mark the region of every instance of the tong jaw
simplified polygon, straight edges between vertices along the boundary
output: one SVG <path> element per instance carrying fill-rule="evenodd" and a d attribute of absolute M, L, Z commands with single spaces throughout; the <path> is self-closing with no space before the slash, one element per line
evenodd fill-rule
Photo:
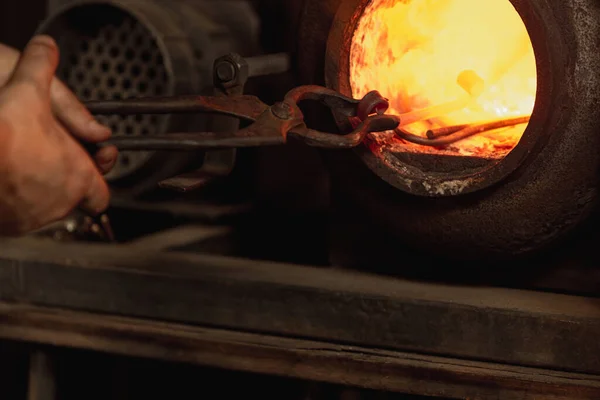
<path fill-rule="evenodd" d="M 354 148 L 361 144 L 370 132 L 393 130 L 400 124 L 400 119 L 394 116 L 383 115 L 389 107 L 389 102 L 377 91 L 370 92 L 360 100 L 347 97 L 335 91 L 319 86 L 301 86 L 291 91 L 287 94 L 283 103 L 279 103 L 278 107 L 285 105 L 286 115 L 294 116 L 299 123 L 288 133 L 310 146 L 323 148 L 340 149 Z M 307 127 L 302 113 L 298 105 L 300 101 L 311 100 L 318 101 L 327 106 L 340 126 L 349 126 L 354 128 L 352 132 L 343 135 L 315 130 Z"/>

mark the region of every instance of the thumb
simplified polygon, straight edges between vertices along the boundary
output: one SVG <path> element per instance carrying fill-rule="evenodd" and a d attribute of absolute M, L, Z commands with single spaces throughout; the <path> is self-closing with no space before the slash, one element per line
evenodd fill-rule
<path fill-rule="evenodd" d="M 9 83 L 28 83 L 33 84 L 45 93 L 49 93 L 51 84 L 59 62 L 59 51 L 56 42 L 50 36 L 41 35 L 33 38 L 29 43 L 23 52 L 20 59 L 17 64 Z"/>

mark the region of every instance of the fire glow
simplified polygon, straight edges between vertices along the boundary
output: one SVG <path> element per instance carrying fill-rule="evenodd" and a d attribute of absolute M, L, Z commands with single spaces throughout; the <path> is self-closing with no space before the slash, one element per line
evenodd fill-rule
<path fill-rule="evenodd" d="M 484 123 L 497 120 L 531 115 L 534 106 L 537 86 L 536 63 L 532 44 L 524 24 L 509 0 L 371 0 L 359 22 L 353 38 L 350 57 L 350 81 L 354 97 L 360 98 L 371 90 L 378 90 L 391 101 L 390 114 L 402 114 L 447 103 L 454 104 L 467 97 L 464 107 L 430 119 L 409 124 L 403 127 L 406 132 L 425 137 L 426 130 L 458 125 Z M 443 150 L 403 143 L 409 150 L 433 152 L 441 151 L 490 158 L 502 158 L 518 144 L 526 128 L 526 124 L 485 132 L 446 146 Z M 474 98 L 469 98 L 464 88 L 457 84 L 457 77 L 465 71 L 474 71 L 485 82 L 484 91 Z"/>

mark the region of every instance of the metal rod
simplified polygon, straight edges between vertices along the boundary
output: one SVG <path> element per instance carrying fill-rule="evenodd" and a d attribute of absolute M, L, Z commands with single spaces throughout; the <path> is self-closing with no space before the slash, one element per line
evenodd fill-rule
<path fill-rule="evenodd" d="M 522 117 L 497 121 L 475 125 L 471 125 L 450 135 L 433 139 L 412 134 L 398 128 L 394 131 L 398 137 L 409 142 L 425 146 L 438 147 L 449 145 L 481 133 L 497 129 L 529 123 L 531 116 Z"/>
<path fill-rule="evenodd" d="M 435 139 L 435 138 L 447 136 L 451 134 L 455 133 L 472 125 L 473 124 L 461 124 L 463 125 L 458 125 L 445 127 L 428 130 L 426 134 L 427 138 L 431 139 Z"/>
<path fill-rule="evenodd" d="M 249 77 L 256 77 L 279 74 L 289 71 L 291 68 L 291 58 L 289 54 L 285 53 L 273 54 L 246 58 L 249 70 Z"/>
<path fill-rule="evenodd" d="M 479 130 L 478 133 L 522 124 L 529 122 L 530 117 L 518 117 L 516 118 L 504 119 L 490 122 L 475 124 L 467 124 L 429 130 L 426 133 L 427 138 L 432 139 L 448 136 L 467 129 L 474 129 Z"/>
<path fill-rule="evenodd" d="M 176 133 L 163 135 L 147 136 L 115 136 L 107 141 L 102 143 L 102 146 L 111 145 L 116 146 L 119 150 L 128 151 L 151 151 L 155 150 L 174 151 L 191 151 L 209 149 L 216 149 L 267 146 L 284 144 L 286 139 L 282 136 L 262 137 L 258 136 L 254 137 L 234 136 L 230 134 L 216 134 L 209 131 L 204 133 Z"/>
<path fill-rule="evenodd" d="M 118 100 L 96 101 L 85 102 L 85 105 L 92 114 L 100 115 L 105 114 L 125 115 L 134 114 L 156 114 L 189 113 L 211 111 L 200 96 L 183 96 L 181 97 L 158 97 L 136 98 Z"/>
<path fill-rule="evenodd" d="M 195 113 L 209 113 L 227 115 L 250 121 L 254 121 L 269 107 L 254 96 L 232 96 L 228 97 L 212 96 L 177 96 L 175 97 L 157 97 L 137 98 L 109 101 L 90 101 L 85 104 L 91 114 L 98 115 L 127 115 L 150 114 Z"/>

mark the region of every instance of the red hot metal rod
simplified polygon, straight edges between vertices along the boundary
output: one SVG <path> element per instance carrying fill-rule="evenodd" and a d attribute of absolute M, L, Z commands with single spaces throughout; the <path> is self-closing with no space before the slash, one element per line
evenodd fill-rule
<path fill-rule="evenodd" d="M 449 145 L 460 141 L 484 132 L 502 128 L 524 124 L 529 122 L 531 117 L 528 116 L 496 121 L 477 125 L 470 125 L 463 129 L 457 131 L 446 136 L 436 137 L 432 139 L 416 135 L 411 134 L 399 128 L 395 130 L 395 134 L 402 139 L 409 142 L 425 146 L 438 147 Z"/>
<path fill-rule="evenodd" d="M 427 138 L 432 140 L 438 138 L 452 135 L 462 131 L 473 132 L 476 134 L 502 128 L 528 123 L 531 117 L 517 117 L 515 118 L 506 119 L 483 123 L 452 126 L 429 130 L 426 133 Z"/>
<path fill-rule="evenodd" d="M 473 125 L 471 124 L 464 124 L 462 125 L 458 125 L 445 127 L 441 128 L 431 129 L 426 132 L 427 139 L 434 139 L 440 137 L 447 136 L 454 133 Z"/>

